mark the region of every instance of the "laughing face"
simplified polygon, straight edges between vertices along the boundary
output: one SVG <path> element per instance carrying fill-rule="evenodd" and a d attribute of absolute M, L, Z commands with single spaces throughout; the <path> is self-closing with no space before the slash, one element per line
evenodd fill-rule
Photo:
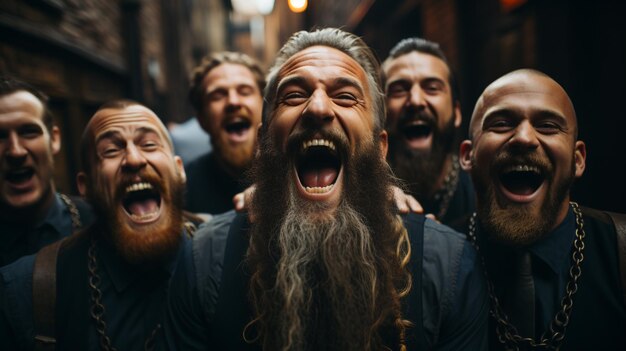
<path fill-rule="evenodd" d="M 43 122 L 44 106 L 34 95 L 25 91 L 18 91 L 13 93 L 0 97 L 0 206 L 5 214 L 18 212 L 22 210 L 39 216 L 38 210 L 45 212 L 46 205 L 51 203 L 54 195 L 53 170 L 53 155 L 60 151 L 60 134 L 58 128 L 54 127 L 49 131 Z"/>
<path fill-rule="evenodd" d="M 124 257 L 131 262 L 142 262 L 161 257 L 171 252 L 180 240 L 182 215 L 181 208 L 185 177 L 182 162 L 178 156 L 174 156 L 165 128 L 156 115 L 148 109 L 139 105 L 132 105 L 121 108 L 105 108 L 98 111 L 90 121 L 87 130 L 94 142 L 96 159 L 92 166 L 91 176 L 80 172 L 78 179 L 81 194 L 86 195 L 93 204 L 97 213 L 105 219 L 113 236 L 113 242 Z"/>
<path fill-rule="evenodd" d="M 315 213 L 332 213 L 341 199 L 345 180 L 345 165 L 358 149 L 373 142 L 379 143 L 383 158 L 386 152 L 386 135 L 384 131 L 374 139 L 374 121 L 371 97 L 365 73 L 359 64 L 347 55 L 333 48 L 321 46 L 314 46 L 298 52 L 286 62 L 278 73 L 276 105 L 269 120 L 267 129 L 271 139 L 276 143 L 275 147 L 287 156 L 292 164 L 290 185 L 302 200 L 328 210 Z"/>
<path fill-rule="evenodd" d="M 244 65 L 232 63 L 223 63 L 209 71 L 203 80 L 204 94 L 202 102 L 203 106 L 199 121 L 202 127 L 209 133 L 218 158 L 231 174 L 239 174 L 249 166 L 254 154 L 258 126 L 261 122 L 262 104 L 261 92 L 252 72 Z"/>
<path fill-rule="evenodd" d="M 502 77 L 487 88 L 477 103 L 470 126 L 472 141 L 466 140 L 461 145 L 461 162 L 465 170 L 471 173 L 477 193 L 480 220 L 494 239 L 515 246 L 527 245 L 537 240 L 560 224 L 567 214 L 570 188 L 574 179 L 581 176 L 585 167 L 585 144 L 576 140 L 577 130 L 575 113 L 571 102 L 563 88 L 550 78 L 535 71 L 522 70 Z"/>
<path fill-rule="evenodd" d="M 443 60 L 433 55 L 413 51 L 386 62 L 383 67 L 387 81 L 385 88 L 388 115 L 386 128 L 389 133 L 390 145 L 389 162 L 398 177 L 409 183 L 412 194 L 426 200 L 437 190 L 436 184 L 444 170 L 444 163 L 454 148 L 457 131 L 461 123 L 461 115 L 459 107 L 453 100 L 449 68 Z"/>

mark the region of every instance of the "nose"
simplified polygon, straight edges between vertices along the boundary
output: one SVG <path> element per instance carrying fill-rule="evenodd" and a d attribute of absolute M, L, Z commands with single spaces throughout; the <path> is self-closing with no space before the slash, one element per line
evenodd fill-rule
<path fill-rule="evenodd" d="M 136 145 L 132 144 L 127 146 L 125 156 L 123 160 L 122 167 L 127 170 L 131 171 L 135 171 L 145 167 L 147 162 L 142 152 L 138 149 Z"/>
<path fill-rule="evenodd" d="M 417 110 L 423 109 L 426 105 L 426 101 L 424 92 L 419 84 L 414 84 L 411 88 L 410 92 L 410 96 L 408 101 L 407 104 Z"/>
<path fill-rule="evenodd" d="M 509 142 L 512 146 L 520 148 L 528 148 L 533 149 L 539 147 L 539 142 L 536 133 L 535 129 L 529 121 L 525 120 L 519 124 L 515 129 L 514 134 Z"/>
<path fill-rule="evenodd" d="M 329 96 L 324 91 L 320 90 L 315 90 L 311 96 L 303 112 L 302 111 L 302 116 L 305 120 L 305 122 L 312 122 L 319 125 L 332 122 L 334 119 L 334 112 L 332 108 L 332 102 Z"/>
<path fill-rule="evenodd" d="M 7 156 L 14 158 L 22 158 L 26 156 L 28 152 L 23 146 L 17 133 L 11 132 L 8 137 L 7 143 L 8 141 Z"/>
<path fill-rule="evenodd" d="M 241 98 L 238 92 L 234 89 L 230 89 L 228 92 L 227 101 L 227 108 L 231 110 L 235 110 L 239 108 L 241 105 Z"/>

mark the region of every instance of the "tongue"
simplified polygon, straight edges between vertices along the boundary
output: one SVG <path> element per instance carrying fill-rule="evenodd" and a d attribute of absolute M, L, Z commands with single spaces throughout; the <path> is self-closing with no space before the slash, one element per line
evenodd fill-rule
<path fill-rule="evenodd" d="M 145 199 L 147 200 L 136 201 L 132 202 L 128 207 L 131 214 L 135 215 L 140 216 L 156 212 L 158 209 L 158 202 L 154 199 Z"/>
<path fill-rule="evenodd" d="M 324 187 L 330 185 L 334 183 L 337 177 L 337 170 L 333 167 L 320 167 L 318 168 L 308 168 L 301 171 L 299 175 L 301 181 L 303 186 L 308 187 Z"/>

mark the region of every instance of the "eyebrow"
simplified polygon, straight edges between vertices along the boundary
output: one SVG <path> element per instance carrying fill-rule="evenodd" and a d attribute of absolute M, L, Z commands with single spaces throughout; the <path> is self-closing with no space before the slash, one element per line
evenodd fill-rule
<path fill-rule="evenodd" d="M 99 135 L 96 139 L 96 144 L 97 144 L 104 139 L 115 139 L 119 137 L 120 133 L 118 130 L 109 130 Z M 158 131 L 156 129 L 148 127 L 140 127 L 136 129 L 134 133 L 135 135 L 139 134 L 141 135 L 145 134 L 152 133 L 159 135 Z"/>
<path fill-rule="evenodd" d="M 492 110 L 488 110 L 483 116 L 483 121 L 490 117 L 497 114 L 506 116 L 511 117 L 516 117 L 524 114 L 517 108 L 506 107 L 502 107 Z M 566 123 L 567 119 L 563 114 L 557 111 L 550 109 L 543 108 L 532 111 L 533 115 L 542 118 L 548 118 L 557 119 L 563 123 Z"/>
<path fill-rule="evenodd" d="M 354 78 L 340 76 L 335 78 L 330 81 L 330 85 L 334 88 L 335 85 L 340 87 L 349 86 L 353 87 L 358 90 L 359 94 L 364 95 L 364 90 L 362 84 Z M 277 92 L 280 93 L 287 86 L 292 85 L 305 86 L 309 85 L 307 79 L 301 76 L 292 76 L 284 79 L 279 82 L 277 88 Z"/>

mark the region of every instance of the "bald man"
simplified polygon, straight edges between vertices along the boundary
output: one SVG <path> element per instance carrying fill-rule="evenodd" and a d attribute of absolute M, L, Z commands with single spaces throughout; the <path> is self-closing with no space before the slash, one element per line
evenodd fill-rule
<path fill-rule="evenodd" d="M 182 161 L 175 155 L 167 131 L 157 116 L 149 109 L 135 102 L 121 100 L 109 103 L 99 108 L 86 127 L 81 146 L 83 168 L 77 178 L 79 190 L 93 206 L 98 218 L 93 225 L 63 241 L 57 247 L 56 263 L 45 274 L 55 276 L 55 285 L 41 285 L 37 270 L 33 274 L 33 266 L 40 256 L 29 256 L 0 270 L 0 350 L 30 350 L 54 340 L 58 350 L 99 350 L 104 349 L 141 350 L 152 347 L 161 329 L 161 318 L 169 281 L 181 244 L 187 233 L 182 209 L 185 177 Z M 41 296 L 49 296 L 51 291 L 56 291 L 56 300 L 51 300 L 59 318 L 50 317 L 43 319 L 45 323 L 32 323 L 41 320 Z M 51 323 L 57 327 L 44 329 Z"/>
<path fill-rule="evenodd" d="M 584 142 L 577 139 L 577 120 L 573 105 L 564 89 L 555 81 L 541 72 L 525 69 L 512 72 L 498 79 L 487 87 L 476 104 L 470 124 L 470 140 L 463 141 L 460 150 L 462 168 L 471 174 L 477 197 L 477 211 L 469 221 L 469 235 L 483 254 L 489 278 L 487 282 L 495 288 L 490 302 L 492 311 L 490 349 L 545 349 L 551 347 L 563 350 L 626 350 L 626 316 L 618 262 L 620 258 L 616 245 L 619 235 L 608 213 L 580 207 L 570 200 L 570 189 L 575 179 L 581 177 L 585 169 L 586 148 Z"/>

